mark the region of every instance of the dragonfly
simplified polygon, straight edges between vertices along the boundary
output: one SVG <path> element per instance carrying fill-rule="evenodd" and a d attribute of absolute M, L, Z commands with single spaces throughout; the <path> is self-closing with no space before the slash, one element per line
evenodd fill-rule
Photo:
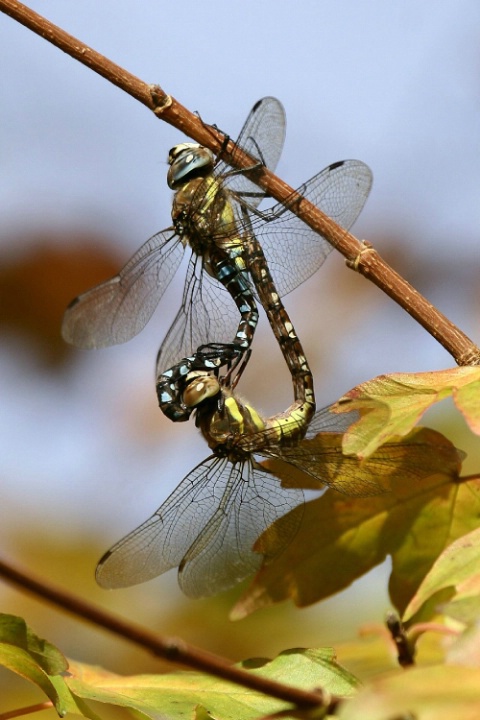
<path fill-rule="evenodd" d="M 284 487 L 273 473 L 258 463 L 256 456 L 279 459 L 288 465 L 302 469 L 319 480 L 351 494 L 373 494 L 381 491 L 372 480 L 371 487 L 357 481 L 353 468 L 332 480 L 323 471 L 327 463 L 339 464 L 338 451 L 323 451 L 302 438 L 323 433 L 343 433 L 357 418 L 357 412 L 334 416 L 330 407 L 319 410 L 309 425 L 302 410 L 295 403 L 285 412 L 264 419 L 251 405 L 239 400 L 235 394 L 235 386 L 241 373 L 240 369 L 235 377 L 229 372 L 220 379 L 217 371 L 192 370 L 185 380 L 183 403 L 196 410 L 196 423 L 212 451 L 211 455 L 193 469 L 149 519 L 113 546 L 99 561 L 96 572 L 97 583 L 106 588 L 128 587 L 154 578 L 172 568 L 178 567 L 178 581 L 183 592 L 189 597 L 200 598 L 227 590 L 259 568 L 263 557 L 252 550 L 255 541 L 271 524 L 305 503 L 302 489 Z M 302 513 L 293 513 L 282 538 L 284 548 L 297 533 Z"/>
<path fill-rule="evenodd" d="M 134 255 L 119 274 L 75 299 L 65 313 L 62 332 L 67 341 L 81 347 L 102 347 L 127 341 L 142 330 L 152 315 L 179 266 L 186 249 L 191 251 L 180 308 L 160 348 L 157 358 L 157 378 L 168 368 L 176 368 L 179 358 L 190 358 L 198 347 L 233 343 L 243 353 L 250 347 L 258 320 L 255 298 L 259 296 L 259 285 L 252 282 L 245 238 L 255 237 L 265 255 L 279 298 L 288 293 L 313 274 L 323 263 L 331 249 L 329 243 L 300 220 L 284 202 L 260 214 L 257 207 L 266 194 L 239 171 L 228 172 L 224 161 L 214 164 L 213 155 L 204 148 L 186 143 L 171 150 L 168 181 L 175 191 L 172 210 L 173 226 L 153 236 Z M 363 207 L 372 185 L 371 170 L 361 161 L 347 160 L 330 165 L 299 188 L 298 192 L 347 229 L 352 225 Z M 274 98 L 265 98 L 254 105 L 235 145 L 274 170 L 281 153 L 285 131 L 285 117 L 282 105 Z"/>
<path fill-rule="evenodd" d="M 357 412 L 334 415 L 329 406 L 315 414 L 313 378 L 300 342 L 277 294 L 261 247 L 253 233 L 247 241 L 252 277 L 259 282 L 259 294 L 292 376 L 294 387 L 294 403 L 285 411 L 264 419 L 252 405 L 243 402 L 235 395 L 235 389 L 251 353 L 251 348 L 239 358 L 230 354 L 227 359 L 231 366 L 220 379 L 221 368 L 227 363 L 219 362 L 223 348 L 209 346 L 211 368 L 207 372 L 205 360 L 195 365 L 204 348 L 177 364 L 178 375 L 169 370 L 160 376 L 157 388 L 160 404 L 174 400 L 182 413 L 196 412 L 196 424 L 213 453 L 190 472 L 167 499 L 149 519 L 115 545 L 101 558 L 96 571 L 97 582 L 103 587 L 116 588 L 142 583 L 178 566 L 179 584 L 183 592 L 192 598 L 203 597 L 226 590 L 259 568 L 263 559 L 253 548 L 255 540 L 277 520 L 288 514 L 288 523 L 283 524 L 279 552 L 289 544 L 298 530 L 302 513 L 292 511 L 303 507 L 304 497 L 301 487 L 284 487 L 274 472 L 258 463 L 257 456 L 280 460 L 283 466 L 282 477 L 288 477 L 288 468 L 299 470 L 321 484 L 355 495 L 377 494 L 385 489 L 373 474 L 359 473 L 355 460 L 343 461 L 337 447 L 319 444 L 318 437 L 326 433 L 343 433 L 359 417 Z M 376 468 L 380 476 L 385 469 L 381 462 Z M 161 393 L 168 387 L 170 391 L 164 399 Z"/>

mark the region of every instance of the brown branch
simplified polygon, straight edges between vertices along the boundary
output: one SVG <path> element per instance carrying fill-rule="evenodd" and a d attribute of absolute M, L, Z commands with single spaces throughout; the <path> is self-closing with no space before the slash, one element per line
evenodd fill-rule
<path fill-rule="evenodd" d="M 31 714 L 45 709 L 50 709 L 53 707 L 53 703 L 51 701 L 47 701 L 42 703 L 20 708 L 10 711 L 0 713 L 0 720 L 11 720 L 18 717 L 25 715 Z"/>
<path fill-rule="evenodd" d="M 144 648 L 156 656 L 192 669 L 197 670 L 289 703 L 300 708 L 317 708 L 322 706 L 324 697 L 322 692 L 310 692 L 281 683 L 246 671 L 232 665 L 225 659 L 188 644 L 181 639 L 163 637 L 111 613 L 79 597 L 15 567 L 11 564 L 0 558 L 0 577 L 56 605 L 64 610 L 84 619 Z"/>
<path fill-rule="evenodd" d="M 308 201 L 295 194 L 292 188 L 264 167 L 251 173 L 251 179 L 267 190 L 269 195 L 280 202 L 288 201 L 292 211 L 314 230 L 324 236 L 347 259 L 347 265 L 369 279 L 420 323 L 453 357 L 458 365 L 480 365 L 480 348 L 389 266 L 368 243 L 363 243 L 339 226 Z M 22 4 L 13 0 L 0 0 L 0 9 L 65 52 L 92 69 L 144 104 L 162 119 L 217 153 L 222 148 L 223 134 L 208 126 L 159 87 L 148 85 L 68 34 Z M 252 160 L 247 154 L 236 152 L 234 167 L 245 168 L 252 167 Z M 230 161 L 234 144 L 230 140 L 224 151 L 225 160 Z"/>

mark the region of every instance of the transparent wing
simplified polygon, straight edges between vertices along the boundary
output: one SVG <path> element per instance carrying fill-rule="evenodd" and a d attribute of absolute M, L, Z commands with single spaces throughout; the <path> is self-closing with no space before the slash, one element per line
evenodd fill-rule
<path fill-rule="evenodd" d="M 260 452 L 269 457 L 276 457 L 312 477 L 317 482 L 310 486 L 307 480 L 304 487 L 318 488 L 318 482 L 348 495 L 363 497 L 377 495 L 385 492 L 388 486 L 384 479 L 392 467 L 398 469 L 398 461 L 390 451 L 378 452 L 374 459 L 369 459 L 368 463 L 363 463 L 355 456 L 348 456 L 343 454 L 337 442 L 331 443 L 331 433 L 342 434 L 360 417 L 357 411 L 344 414 L 331 413 L 331 406 L 327 406 L 316 413 L 308 428 L 305 439 L 294 446 L 277 447 L 275 452 Z M 282 473 L 282 477 L 288 477 L 288 467 Z"/>
<path fill-rule="evenodd" d="M 191 355 L 200 344 L 210 342 L 232 342 L 239 317 L 235 304 L 220 284 L 201 271 L 201 265 L 194 261 L 190 271 L 181 308 L 162 346 L 157 362 L 157 375 L 183 358 Z M 263 248 L 278 293 L 283 296 L 294 289 L 316 271 L 323 263 L 332 247 L 323 237 L 312 230 L 280 202 L 265 216 L 248 215 L 252 229 Z M 329 166 L 297 190 L 342 226 L 348 228 L 352 225 L 363 207 L 372 184 L 372 176 L 368 167 L 360 161 L 345 161 Z M 233 244 L 238 235 L 239 227 L 235 222 L 231 227 L 223 225 L 218 233 L 212 227 L 211 242 L 224 242 L 231 235 Z M 244 233 L 252 231 L 245 226 Z"/>
<path fill-rule="evenodd" d="M 216 477 L 221 476 L 228 461 L 212 455 L 191 471 L 152 516 L 135 530 L 117 543 L 104 555 L 97 566 L 96 579 L 101 586 L 109 588 L 126 587 L 147 581 L 180 564 L 183 558 L 202 530 L 221 498 L 221 491 L 217 489 Z"/>
<path fill-rule="evenodd" d="M 118 275 L 82 294 L 72 301 L 64 315 L 62 327 L 62 335 L 66 341 L 78 347 L 87 348 L 100 348 L 128 341 L 142 330 L 152 315 L 180 264 L 184 251 L 184 247 L 173 229 L 167 229 L 151 237 L 131 258 Z"/>
<path fill-rule="evenodd" d="M 277 291 L 282 296 L 287 294 L 306 280 L 319 269 L 332 249 L 332 247 L 323 236 L 314 231 L 285 207 L 282 202 L 261 217 L 252 217 L 251 222 L 253 230 L 264 251 Z M 331 164 L 296 190 L 342 227 L 349 229 L 361 212 L 370 191 L 372 183 L 372 174 L 368 166 L 360 161 L 349 160 Z"/>
<path fill-rule="evenodd" d="M 317 411 L 309 425 L 307 430 L 306 437 L 311 438 L 321 432 L 328 432 L 343 433 L 347 431 L 351 426 L 355 422 L 361 417 L 358 411 L 351 411 L 347 413 L 336 414 L 331 411 L 332 404 Z"/>
<path fill-rule="evenodd" d="M 362 463 L 357 457 L 343 455 L 340 444 L 341 436 L 359 417 L 358 412 L 354 411 L 342 415 L 331 412 L 331 406 L 318 410 L 308 428 L 293 417 L 287 425 L 283 424 L 281 434 L 275 426 L 255 433 L 240 435 L 235 439 L 235 446 L 245 451 L 281 462 L 280 466 L 274 465 L 268 467 L 272 473 L 278 472 L 289 488 L 288 478 L 292 477 L 291 486 L 298 487 L 298 480 L 292 468 L 305 473 L 304 488 L 321 489 L 322 485 L 328 486 L 348 495 L 359 496 L 369 496 L 383 493 L 388 486 L 385 479 L 391 469 L 398 470 L 398 459 L 391 449 L 376 454 L 374 459 L 369 458 L 368 463 Z M 306 432 L 305 439 L 292 439 L 292 434 L 297 438 L 302 428 Z"/>
<path fill-rule="evenodd" d="M 270 170 L 274 171 L 280 158 L 285 139 L 286 123 L 285 110 L 279 100 L 273 97 L 266 97 L 256 102 L 248 116 L 237 140 L 236 145 L 259 161 L 264 163 Z M 265 192 L 258 186 L 241 173 L 228 177 L 228 189 L 245 198 L 250 206 L 257 207 L 265 196 Z M 216 167 L 215 175 L 222 175 L 230 171 L 231 167 L 221 160 Z"/>
<path fill-rule="evenodd" d="M 259 568 L 263 557 L 252 550 L 255 541 L 273 522 L 303 503 L 303 491 L 296 489 L 284 489 L 274 475 L 262 469 L 252 460 L 234 464 L 227 462 L 215 479 L 215 502 L 211 502 L 211 511 L 209 519 L 183 559 L 179 571 L 179 584 L 185 595 L 194 598 L 205 597 L 228 589 Z M 293 518 L 283 539 L 285 546 L 289 543 L 297 531 L 301 518 L 300 513 Z"/>
<path fill-rule="evenodd" d="M 391 478 L 406 477 L 422 480 L 422 475 L 417 453 L 412 464 L 405 447 L 399 444 L 382 447 L 366 461 L 362 462 L 355 456 L 343 455 L 337 443 L 333 445 L 328 439 L 328 433 L 322 433 L 310 439 L 306 438 L 295 448 L 284 448 L 276 455 L 270 455 L 281 459 L 286 465 L 281 473 L 282 481 L 289 477 L 288 465 L 292 466 L 305 474 L 305 480 L 300 487 L 319 490 L 323 484 L 346 495 L 356 497 L 369 497 L 382 494 L 391 490 Z M 298 479 L 293 479 L 293 485 L 298 485 Z"/>
<path fill-rule="evenodd" d="M 181 306 L 160 348 L 157 358 L 157 376 L 174 365 L 182 358 L 191 356 L 200 345 L 212 342 L 231 343 L 234 339 L 240 317 L 239 312 L 232 298 L 222 285 L 204 270 L 202 258 L 192 254 L 188 267 Z"/>
<path fill-rule="evenodd" d="M 303 491 L 282 489 L 278 480 L 269 473 L 254 466 L 253 462 L 232 465 L 228 459 L 211 456 L 190 472 L 154 515 L 110 549 L 99 562 L 96 573 L 97 581 L 101 586 L 111 588 L 125 587 L 147 581 L 165 572 L 172 567 L 181 566 L 179 583 L 186 594 L 196 597 L 217 593 L 233 585 L 258 567 L 262 558 L 250 550 L 256 539 L 272 522 L 303 502 Z"/>

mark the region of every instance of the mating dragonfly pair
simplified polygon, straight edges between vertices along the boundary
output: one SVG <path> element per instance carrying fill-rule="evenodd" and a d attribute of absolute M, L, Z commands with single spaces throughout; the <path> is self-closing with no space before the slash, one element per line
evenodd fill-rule
<path fill-rule="evenodd" d="M 213 454 L 191 471 L 151 518 L 107 551 L 97 567 L 97 580 L 104 587 L 122 587 L 140 583 L 178 566 L 180 587 L 188 596 L 199 597 L 225 590 L 258 568 L 263 558 L 251 549 L 256 539 L 277 519 L 303 503 L 302 489 L 282 487 L 279 480 L 254 457 L 280 458 L 288 467 L 298 468 L 321 482 L 353 494 L 376 493 L 375 481 L 365 486 L 347 474 L 328 480 L 322 471 L 324 460 L 317 444 L 308 441 L 320 432 L 342 432 L 352 423 L 352 417 L 331 414 L 328 408 L 316 413 L 313 380 L 303 349 L 280 298 L 301 284 L 323 264 L 332 246 L 296 217 L 287 203 L 280 203 L 263 213 L 257 208 L 266 194 L 241 171 L 230 170 L 224 161 L 216 162 L 210 150 L 188 143 L 174 147 L 169 156 L 168 185 L 174 192 L 172 212 L 173 226 L 154 235 L 134 255 L 117 276 L 76 298 L 66 311 L 62 331 L 65 339 L 76 346 L 94 348 L 125 342 L 141 331 L 152 315 L 179 266 L 187 247 L 191 251 L 181 306 L 157 356 L 157 393 L 161 410 L 174 421 L 187 420 L 192 413 Z M 295 402 L 285 411 L 267 419 L 235 396 L 235 388 L 249 356 L 259 316 L 257 302 L 263 306 L 292 376 Z M 296 190 L 347 230 L 353 224 L 365 202 L 373 180 L 369 168 L 362 162 L 350 160 L 332 164 Z M 285 114 L 280 101 L 266 97 L 252 108 L 235 146 L 253 158 L 255 167 L 263 164 L 273 171 L 281 154 L 285 133 Z M 283 539 L 285 547 L 297 529 L 294 521 L 289 535 Z"/>

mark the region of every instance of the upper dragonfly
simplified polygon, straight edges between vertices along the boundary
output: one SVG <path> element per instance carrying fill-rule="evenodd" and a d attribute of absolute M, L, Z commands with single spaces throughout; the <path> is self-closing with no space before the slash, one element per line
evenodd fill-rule
<path fill-rule="evenodd" d="M 174 225 L 154 235 L 133 256 L 118 275 L 76 298 L 65 312 L 62 333 L 67 342 L 86 348 L 103 347 L 127 341 L 141 331 L 150 318 L 179 266 L 187 246 L 191 251 L 181 306 L 160 348 L 157 360 L 157 376 L 182 358 L 191 356 L 199 346 L 215 343 L 237 344 L 243 352 L 250 346 L 258 317 L 243 238 L 254 234 L 265 254 L 277 292 L 282 297 L 315 273 L 332 248 L 326 240 L 307 226 L 288 209 L 288 204 L 280 203 L 261 215 L 254 211 L 266 194 L 241 172 L 229 170 L 225 162 L 214 163 L 214 157 L 207 149 L 184 143 L 170 152 L 168 183 L 175 191 L 172 214 Z M 371 187 L 372 178 L 370 169 L 360 161 L 349 160 L 332 164 L 300 187 L 297 191 L 346 229 L 352 225 L 363 207 Z M 281 103 L 274 98 L 265 98 L 256 103 L 248 117 L 237 141 L 236 146 L 273 170 L 281 154 L 285 132 L 285 114 Z"/>

